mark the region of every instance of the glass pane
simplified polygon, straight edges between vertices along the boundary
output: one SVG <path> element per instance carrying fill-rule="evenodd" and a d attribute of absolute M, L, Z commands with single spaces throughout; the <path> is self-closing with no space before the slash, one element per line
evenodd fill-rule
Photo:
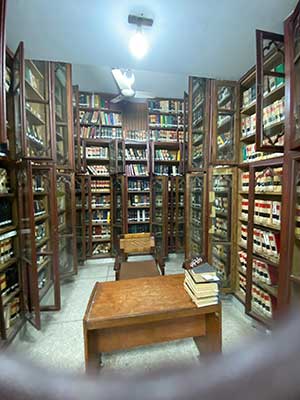
<path fill-rule="evenodd" d="M 14 59 L 13 68 L 13 85 L 14 107 L 14 117 L 15 133 L 15 137 L 16 155 L 20 155 L 22 151 L 22 126 L 21 107 L 21 103 L 22 99 L 21 99 L 20 76 L 20 70 L 21 66 L 19 56 L 21 55 L 17 52 Z"/>
<path fill-rule="evenodd" d="M 191 104 L 192 112 L 191 141 L 192 142 L 191 155 L 191 160 L 192 168 L 203 168 L 204 164 L 204 142 L 206 118 L 205 110 L 206 104 L 206 80 L 201 78 L 192 78 L 192 106 Z"/>
<path fill-rule="evenodd" d="M 299 279 L 298 285 L 299 284 L 300 286 L 300 163 L 296 162 L 295 168 L 296 172 L 295 181 L 295 194 L 296 198 L 295 213 L 295 237 L 293 253 L 292 274 L 292 275 L 295 279 Z"/>
<path fill-rule="evenodd" d="M 263 102 L 262 107 L 263 135 L 263 145 L 268 146 L 283 146 L 284 124 L 284 87 L 285 83 L 284 50 L 284 44 L 275 40 L 265 39 L 263 41 L 263 69 L 264 73 L 263 78 Z"/>
<path fill-rule="evenodd" d="M 236 101 L 236 95 L 234 87 L 226 86 L 222 86 L 218 87 L 217 98 L 218 104 L 218 108 L 216 140 L 216 159 L 224 161 L 235 161 L 235 123 Z"/>
<path fill-rule="evenodd" d="M 295 138 L 296 140 L 300 138 L 300 15 L 299 13 L 295 22 L 294 35 L 294 84 L 292 89 L 294 93 L 294 109 L 295 131 Z"/>
<path fill-rule="evenodd" d="M 68 120 L 67 95 L 67 81 L 66 65 L 57 63 L 55 65 L 55 104 L 56 126 L 57 164 L 69 166 L 69 143 Z"/>
<path fill-rule="evenodd" d="M 150 204 L 149 179 L 138 179 L 129 177 L 128 180 L 128 233 L 137 233 L 150 232 Z M 134 221 L 138 221 L 139 223 L 135 225 Z"/>
<path fill-rule="evenodd" d="M 76 208 L 76 232 L 77 254 L 78 260 L 83 261 L 85 258 L 85 208 L 87 208 L 86 198 L 84 188 L 88 185 L 85 185 L 85 180 L 83 176 L 75 178 L 75 186 Z"/>
<path fill-rule="evenodd" d="M 189 234 L 190 236 L 188 240 L 190 240 L 191 251 L 190 258 L 194 258 L 195 257 L 203 254 L 204 248 L 203 238 L 204 222 L 204 176 L 194 176 L 190 178 L 190 205 L 189 203 L 191 220 L 189 222 Z"/>
<path fill-rule="evenodd" d="M 162 224 L 164 220 L 164 212 L 166 212 L 166 210 L 164 210 L 163 197 L 163 191 L 164 189 L 162 180 L 157 180 L 157 179 L 153 181 L 153 195 L 154 199 L 153 208 L 153 223 L 157 223 Z"/>

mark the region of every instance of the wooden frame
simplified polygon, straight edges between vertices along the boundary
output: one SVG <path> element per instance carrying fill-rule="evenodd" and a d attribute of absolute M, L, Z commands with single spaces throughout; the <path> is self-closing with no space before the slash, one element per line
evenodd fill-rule
<path fill-rule="evenodd" d="M 188 113 L 188 125 L 189 129 L 188 140 L 188 172 L 198 172 L 205 171 L 207 167 L 208 163 L 208 154 L 207 150 L 209 143 L 210 119 L 210 106 L 211 80 L 206 78 L 191 77 L 190 75 L 189 80 L 189 90 Z M 203 131 L 203 137 L 202 142 L 203 146 L 202 155 L 202 167 L 198 168 L 194 167 L 192 163 L 192 150 L 193 144 L 192 139 L 193 135 L 192 134 L 193 128 L 192 124 L 193 114 L 193 103 L 192 99 L 193 89 L 193 79 L 198 79 L 205 83 L 204 104 L 203 114 L 206 116 Z M 200 108 L 201 106 L 202 101 L 200 101 L 199 106 Z"/>
<path fill-rule="evenodd" d="M 238 137 L 239 115 L 239 87 L 238 82 L 232 81 L 213 80 L 211 85 L 211 89 L 212 93 L 211 98 L 211 116 L 212 120 L 211 127 L 211 151 L 209 159 L 211 164 L 216 165 L 236 165 L 238 162 Z M 233 153 L 232 155 L 232 159 L 227 160 L 227 159 L 218 158 L 217 152 L 218 142 L 217 134 L 218 126 L 218 115 L 229 115 L 233 116 L 233 126 L 231 127 L 233 135 L 232 140 L 233 143 L 232 148 Z M 222 107 L 219 108 L 218 101 L 218 89 L 221 87 L 233 88 L 233 100 L 235 104 L 234 108 L 229 109 Z M 226 106 L 226 101 L 222 100 L 221 104 Z M 224 147 L 226 144 L 224 142 Z"/>
<path fill-rule="evenodd" d="M 76 239 L 77 247 L 76 245 L 77 259 L 77 264 L 81 264 L 85 261 L 87 257 L 87 253 L 86 249 L 87 245 L 86 234 L 86 227 L 85 222 L 86 214 L 85 216 L 86 210 L 86 196 L 86 188 L 89 187 L 88 182 L 89 177 L 84 174 L 77 174 L 76 172 L 75 179 L 75 197 L 79 197 L 80 202 L 76 201 L 76 213 L 80 215 L 78 220 L 78 215 L 76 215 Z M 78 246 L 79 242 L 82 250 L 82 254 L 80 258 L 80 253 L 78 250 Z M 78 228 L 80 233 L 78 235 Z"/>
<path fill-rule="evenodd" d="M 126 228 L 125 222 L 126 220 L 127 211 L 125 208 L 124 199 L 127 192 L 125 185 L 125 178 L 122 174 L 121 176 L 117 176 L 113 177 L 112 203 L 112 250 L 114 255 L 118 248 L 118 239 L 119 235 L 124 233 Z M 116 213 L 118 206 L 120 211 L 120 222 L 116 220 L 118 219 Z M 117 200 L 117 196 L 121 195 L 121 203 L 122 204 L 118 205 Z M 117 185 L 119 186 L 121 192 L 117 192 Z"/>
<path fill-rule="evenodd" d="M 186 207 L 185 206 L 185 177 L 175 177 L 176 184 L 175 193 L 175 251 L 178 252 L 182 252 L 184 251 L 185 243 L 185 211 Z M 179 230 L 180 225 L 183 225 L 183 243 L 181 243 L 180 238 L 180 228 Z M 183 218 L 181 221 L 181 214 L 180 209 L 183 208 Z M 181 198 L 182 195 L 183 199 L 183 207 L 180 202 Z M 183 182 L 183 187 L 181 187 L 181 186 Z"/>
<path fill-rule="evenodd" d="M 56 171 L 56 179 L 57 183 L 60 178 L 64 180 L 65 189 L 65 210 L 63 215 L 65 215 L 65 223 L 67 230 L 66 232 L 60 228 L 58 223 L 58 236 L 59 244 L 61 244 L 63 239 L 69 243 L 64 246 L 69 246 L 71 249 L 71 254 L 67 254 L 67 258 L 70 258 L 67 270 L 65 268 L 61 263 L 61 259 L 62 255 L 59 249 L 59 264 L 60 278 L 63 279 L 77 274 L 78 270 L 77 263 L 77 257 L 76 234 L 76 211 L 75 188 L 75 176 L 74 172 L 66 172 Z M 58 209 L 58 220 L 61 215 Z M 69 202 L 67 202 L 66 196 L 69 196 Z"/>
<path fill-rule="evenodd" d="M 185 260 L 191 259 L 195 256 L 202 256 L 207 257 L 208 251 L 208 233 L 207 229 L 208 223 L 208 206 L 207 208 L 208 201 L 207 178 L 206 173 L 202 172 L 196 173 L 188 173 L 186 176 L 186 182 L 185 201 L 186 209 L 185 216 Z M 198 179 L 202 179 L 203 186 L 202 187 L 202 197 L 201 199 L 203 204 L 200 208 L 200 212 L 202 213 L 203 223 L 201 231 L 202 231 L 202 254 L 194 254 L 191 247 L 191 242 L 190 238 L 192 217 L 192 208 L 190 207 L 191 201 L 190 200 L 192 186 L 191 181 L 193 179 Z"/>
<path fill-rule="evenodd" d="M 152 209 L 151 232 L 154 233 L 156 243 L 156 247 L 158 247 L 158 240 L 155 234 L 158 229 L 161 233 L 161 252 L 162 252 L 160 256 L 163 258 L 167 257 L 168 253 L 168 243 L 167 238 L 168 232 L 167 227 L 168 229 L 168 206 L 167 208 L 168 202 L 168 178 L 165 176 L 152 176 L 150 186 L 152 193 Z M 161 219 L 157 220 L 156 215 L 156 208 L 157 192 L 155 191 L 155 187 L 156 183 L 159 183 L 161 187 L 161 206 L 158 207 L 161 209 Z"/>
<path fill-rule="evenodd" d="M 0 5 L 0 58 L 1 62 L 0 75 L 1 88 L 0 99 L 0 119 L 1 123 L 0 130 L 0 144 L 7 144 L 6 121 L 6 92 L 5 87 L 6 65 L 6 0 L 1 0 Z"/>
<path fill-rule="evenodd" d="M 57 163 L 57 169 L 65 169 L 74 170 L 75 166 L 74 153 L 74 144 L 73 117 L 72 94 L 72 65 L 67 63 L 59 62 L 51 62 L 50 64 L 52 79 L 51 79 L 53 87 L 52 90 L 53 99 L 52 99 L 54 106 L 53 108 L 54 112 L 53 114 L 54 122 L 53 126 L 56 128 L 60 126 L 66 127 L 67 134 L 63 137 L 59 134 L 58 129 L 55 129 L 55 143 L 56 155 L 55 159 Z M 59 65 L 63 65 L 66 72 L 65 77 L 66 81 L 65 92 L 65 104 L 62 104 L 65 106 L 67 115 L 66 118 L 67 121 L 58 121 L 56 110 L 56 106 L 62 105 L 56 97 L 55 93 L 56 73 L 56 69 Z M 64 165 L 60 163 L 58 155 L 57 144 L 59 137 L 66 145 L 66 149 L 64 149 L 65 154 L 64 155 L 65 161 Z"/>
<path fill-rule="evenodd" d="M 268 40 L 277 46 L 278 43 L 284 43 L 284 36 L 279 34 L 258 30 L 256 30 L 256 97 L 256 151 L 275 152 L 283 151 L 283 146 L 277 146 L 273 144 L 268 145 L 264 144 L 264 136 L 263 113 L 265 96 L 264 93 L 264 79 L 265 75 L 270 76 L 284 78 L 284 73 L 266 70 L 266 65 L 270 63 L 276 55 L 276 51 L 272 51 L 265 60 L 264 55 L 264 40 Z M 272 97 L 270 105 L 274 100 Z M 281 92 L 278 93 L 280 96 Z"/>
<path fill-rule="evenodd" d="M 220 168 L 210 167 L 208 179 L 209 191 L 209 208 L 210 212 L 208 230 L 208 262 L 215 266 L 213 251 L 213 244 L 228 247 L 229 249 L 229 261 L 227 265 L 230 271 L 226 271 L 229 277 L 229 281 L 225 283 L 222 281 L 222 289 L 226 292 L 233 292 L 235 287 L 236 267 L 236 260 L 235 256 L 236 252 L 236 234 L 235 223 L 237 220 L 237 209 L 236 205 L 237 193 L 237 168 L 233 167 L 224 167 Z M 229 230 L 229 240 L 225 240 L 217 236 L 214 240 L 214 233 L 215 225 L 214 218 L 219 215 L 222 219 L 226 216 L 222 212 L 218 212 L 215 208 L 215 196 L 218 194 L 223 194 L 226 198 L 228 202 L 228 212 L 226 221 L 228 222 Z M 215 191 L 213 185 L 213 178 L 219 176 L 224 176 L 225 178 L 230 177 L 229 180 L 228 191 L 221 190 L 219 191 Z M 223 257 L 219 256 L 219 259 L 223 262 Z"/>

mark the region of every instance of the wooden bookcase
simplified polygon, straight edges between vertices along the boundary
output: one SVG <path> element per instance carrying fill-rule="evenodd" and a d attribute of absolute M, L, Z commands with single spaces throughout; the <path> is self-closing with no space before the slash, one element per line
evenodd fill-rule
<path fill-rule="evenodd" d="M 153 176 L 151 181 L 152 199 L 152 213 L 151 230 L 155 237 L 155 241 L 156 253 L 163 259 L 167 257 L 168 253 L 168 178 L 165 176 Z"/>
<path fill-rule="evenodd" d="M 236 233 L 235 224 L 237 216 L 236 209 L 237 175 L 237 168 L 233 167 L 209 167 L 209 202 L 208 249 L 208 261 L 215 266 L 221 279 L 221 283 L 223 290 L 233 291 L 235 283 L 235 273 L 236 265 L 235 261 L 236 247 Z"/>

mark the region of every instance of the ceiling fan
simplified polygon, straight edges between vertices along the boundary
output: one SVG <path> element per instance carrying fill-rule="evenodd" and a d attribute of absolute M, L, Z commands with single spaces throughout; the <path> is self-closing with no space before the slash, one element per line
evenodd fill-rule
<path fill-rule="evenodd" d="M 156 97 L 152 93 L 144 91 L 137 91 L 132 87 L 135 81 L 135 77 L 132 71 L 128 69 L 124 69 L 112 68 L 112 74 L 120 93 L 120 94 L 111 100 L 112 103 L 117 103 L 124 100 L 128 100 L 132 98 L 139 99 L 147 99 Z"/>

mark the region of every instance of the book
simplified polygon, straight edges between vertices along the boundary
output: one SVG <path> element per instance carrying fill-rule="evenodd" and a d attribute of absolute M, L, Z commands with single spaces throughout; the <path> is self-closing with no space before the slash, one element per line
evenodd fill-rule
<path fill-rule="evenodd" d="M 206 263 L 200 265 L 188 270 L 189 273 L 195 283 L 203 282 L 207 282 L 211 281 L 218 280 L 215 268 L 206 262 Z"/>
<path fill-rule="evenodd" d="M 209 296 L 202 298 L 197 298 L 190 288 L 188 284 L 185 281 L 184 283 L 184 287 L 187 292 L 191 298 L 194 303 L 195 303 L 197 307 L 204 307 L 206 306 L 218 304 L 219 300 L 218 296 Z"/>

